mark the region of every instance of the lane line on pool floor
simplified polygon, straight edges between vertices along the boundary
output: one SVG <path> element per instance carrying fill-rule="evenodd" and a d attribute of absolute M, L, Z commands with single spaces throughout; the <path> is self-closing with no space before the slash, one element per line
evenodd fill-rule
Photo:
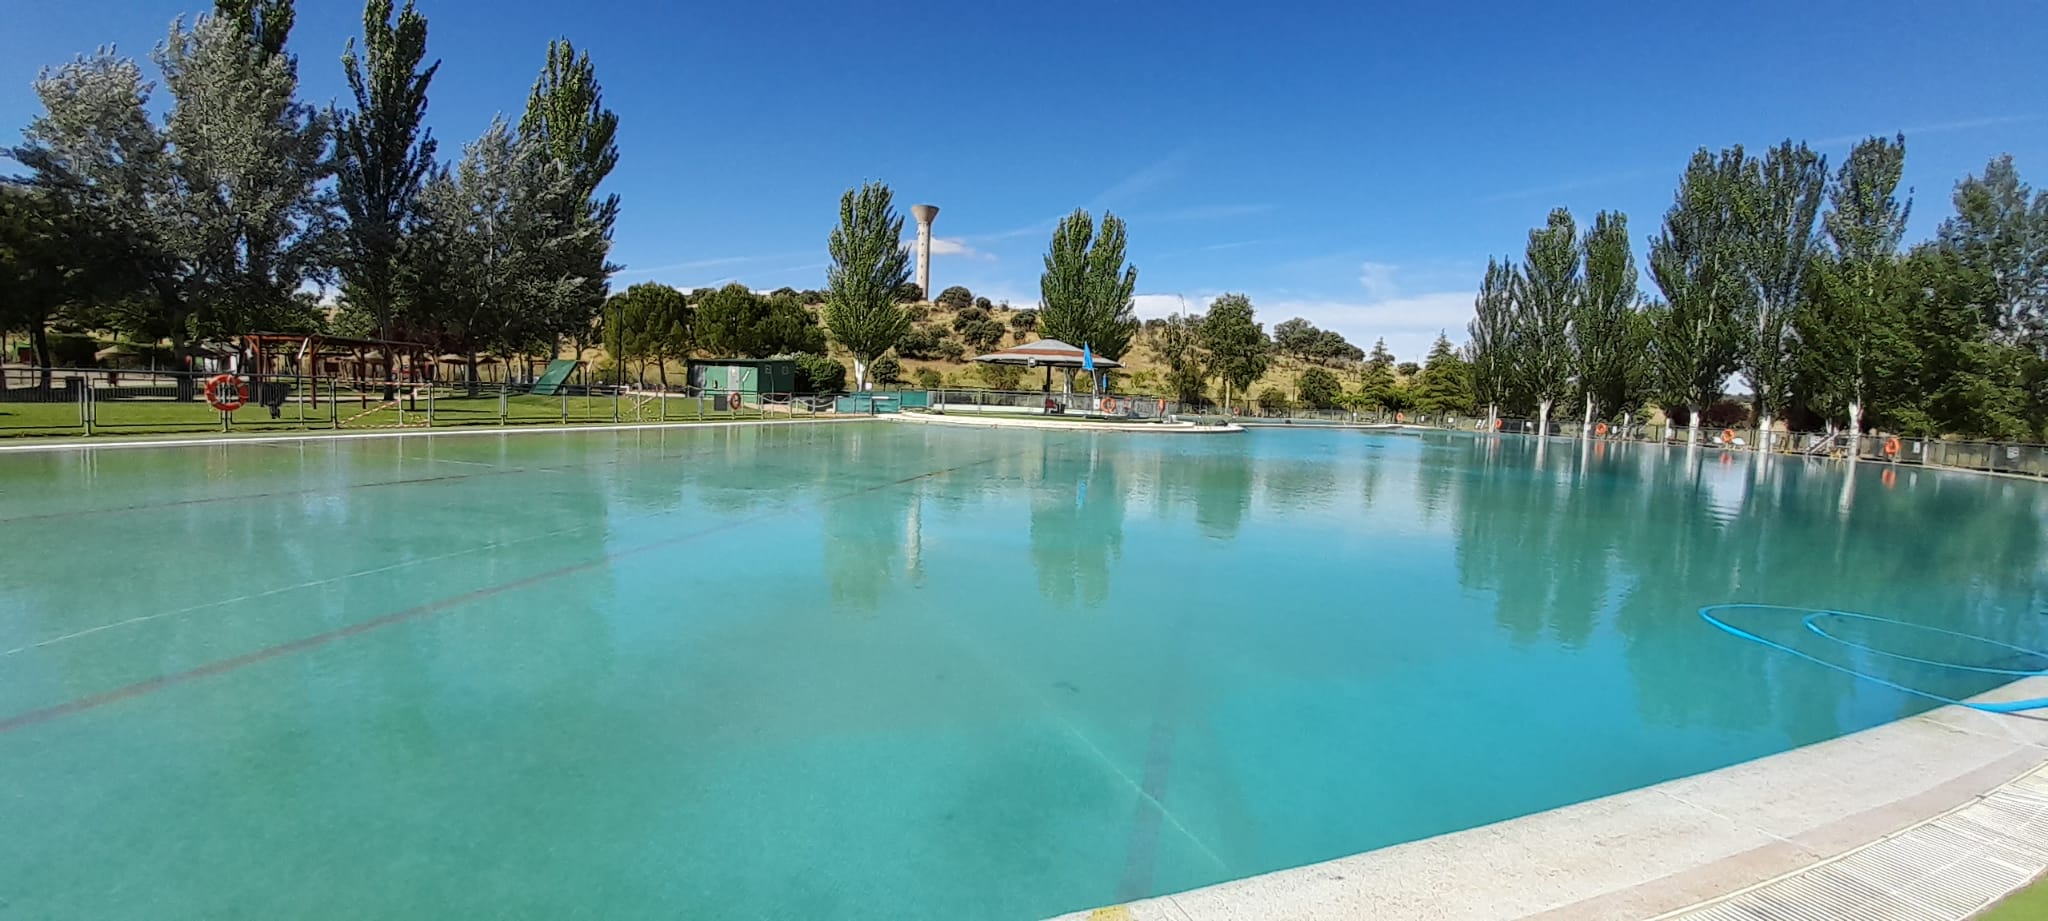
<path fill-rule="evenodd" d="M 443 612 L 478 601 L 602 567 L 616 561 L 737 529 L 798 510 L 794 507 L 736 520 L 701 530 L 611 553 L 597 558 L 381 615 L 370 619 L 168 675 L 159 676 L 53 706 L 0 718 L 0 735 L 86 711 L 299 652 L 310 650 L 361 634 Z M 817 507 L 995 462 L 997 456 L 922 473 L 828 497 L 804 508 Z"/>

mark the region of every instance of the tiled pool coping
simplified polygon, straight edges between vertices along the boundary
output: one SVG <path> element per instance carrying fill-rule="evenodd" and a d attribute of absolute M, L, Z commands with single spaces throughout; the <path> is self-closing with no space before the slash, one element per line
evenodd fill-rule
<path fill-rule="evenodd" d="M 1857 733 L 1710 772 L 1456 833 L 1124 905 L 1063 915 L 1058 921 L 1129 918 L 1138 921 L 1217 921 L 1241 919 L 1459 919 L 1463 921 L 1637 921 L 1679 912 L 1691 917 L 1722 917 L 1703 903 L 1805 871 L 1971 804 L 2048 764 L 2048 717 L 1993 714 L 1953 705 Z M 2030 677 L 1982 696 L 1981 701 L 2048 696 L 2048 677 Z M 1738 905 L 1725 917 L 1878 917 L 1844 902 L 1840 914 L 1748 914 Z M 1976 910 L 1958 901 L 1954 919 Z M 1933 879 L 1962 868 L 1941 868 L 1927 874 Z"/>

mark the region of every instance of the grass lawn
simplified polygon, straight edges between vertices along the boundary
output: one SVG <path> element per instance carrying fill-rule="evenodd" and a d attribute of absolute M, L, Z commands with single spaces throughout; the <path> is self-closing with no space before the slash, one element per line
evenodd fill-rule
<path fill-rule="evenodd" d="M 497 395 L 475 396 L 437 395 L 432 402 L 431 427 L 513 424 L 642 422 L 786 418 L 783 413 L 766 413 L 758 406 L 746 406 L 736 413 L 714 411 L 711 401 L 679 396 L 609 395 L 554 397 L 519 395 L 506 399 L 502 410 Z M 399 426 L 428 426 L 429 402 L 424 396 L 389 405 L 344 394 L 338 405 L 322 399 L 318 404 L 296 399 L 283 405 L 279 419 L 272 419 L 268 408 L 252 404 L 233 413 L 229 431 L 256 432 L 318 431 L 335 429 L 352 430 Z M 94 403 L 94 435 L 222 432 L 221 414 L 201 400 L 127 399 Z M 83 435 L 78 403 L 66 402 L 0 403 L 0 437 L 38 435 Z"/>
<path fill-rule="evenodd" d="M 2048 918 L 2048 878 L 2042 878 L 1998 903 L 1976 917 L 1976 921 L 2041 921 Z"/>

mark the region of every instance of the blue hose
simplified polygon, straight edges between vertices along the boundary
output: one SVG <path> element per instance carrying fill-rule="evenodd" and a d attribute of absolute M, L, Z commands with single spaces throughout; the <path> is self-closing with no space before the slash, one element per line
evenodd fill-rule
<path fill-rule="evenodd" d="M 1697 612 L 1704 621 L 1730 634 L 1845 674 L 1905 693 L 1947 704 L 1993 713 L 2011 713 L 2048 708 L 2048 698 L 1989 703 L 1961 700 L 1918 689 L 1839 665 L 1739 628 L 1715 616 L 1713 612 L 1740 609 L 1804 612 L 1807 616 L 1802 621 L 1810 630 L 1818 635 L 1893 658 L 1941 667 L 2019 676 L 2048 674 L 2048 671 L 1997 670 L 1908 657 L 1841 640 L 1816 626 L 1814 622 L 1823 617 L 1844 617 L 1888 623 L 1975 640 L 2036 655 L 2041 653 L 1986 638 L 1857 613 L 1758 603 L 1728 603 L 1703 607 Z"/>

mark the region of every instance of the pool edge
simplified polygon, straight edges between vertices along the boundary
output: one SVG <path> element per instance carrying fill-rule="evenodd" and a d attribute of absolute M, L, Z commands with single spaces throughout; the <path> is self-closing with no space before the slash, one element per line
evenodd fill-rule
<path fill-rule="evenodd" d="M 1060 915 L 1056 921 L 1120 918 L 1166 921 L 1311 918 L 1468 919 L 1472 921 L 1600 921 L 1668 917 L 1810 871 L 1975 804 L 2048 766 L 2048 720 L 1990 714 L 1958 706 L 1948 706 L 1858 732 L 1731 766 L 1480 827 L 1130 903 Z M 1998 701 L 2048 694 L 2048 677 L 2033 677 L 2006 685 L 1973 700 Z"/>
<path fill-rule="evenodd" d="M 605 432 L 747 426 L 769 426 L 871 422 L 879 418 L 865 415 L 713 420 L 598 424 L 590 423 L 426 427 L 379 431 L 318 430 L 279 434 L 166 435 L 127 438 L 79 436 L 19 436 L 20 442 L 0 442 L 0 454 L 89 449 L 120 449 L 274 443 L 319 440 L 353 440 L 526 433 Z"/>

